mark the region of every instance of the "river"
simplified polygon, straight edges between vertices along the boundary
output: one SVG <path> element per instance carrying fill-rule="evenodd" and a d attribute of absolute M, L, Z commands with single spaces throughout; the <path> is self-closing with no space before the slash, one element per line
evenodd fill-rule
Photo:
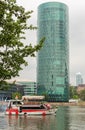
<path fill-rule="evenodd" d="M 57 111 L 56 115 L 42 116 L 28 116 L 30 117 L 24 116 L 15 116 L 9 115 L 11 116 L 4 115 L 4 113 L 2 110 L 0 113 L 0 130 L 85 130 L 85 107 L 75 106 L 67 106 L 69 107 L 63 106 L 65 107 L 61 106 L 60 106 Z"/>

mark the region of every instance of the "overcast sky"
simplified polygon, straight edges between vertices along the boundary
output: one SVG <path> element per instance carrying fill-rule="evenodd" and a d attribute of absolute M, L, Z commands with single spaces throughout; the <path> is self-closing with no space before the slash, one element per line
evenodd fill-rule
<path fill-rule="evenodd" d="M 30 21 L 33 25 L 37 25 L 37 7 L 41 4 L 45 2 L 54 1 L 58 2 L 62 2 L 66 4 L 69 8 L 69 61 L 70 79 L 70 83 L 74 85 L 75 85 L 75 76 L 77 72 L 79 72 L 83 75 L 82 76 L 85 84 L 85 0 L 17 0 L 18 4 L 21 5 L 27 9 L 25 10 L 32 10 L 34 11 L 30 20 Z M 32 81 L 36 81 L 36 66 L 37 66 L 36 62 L 36 58 L 28 58 L 27 61 L 28 59 L 29 66 L 25 67 L 20 73 L 20 77 L 16 78 L 17 79 Z M 31 43 L 36 44 L 37 39 L 36 36 L 37 31 L 33 31 L 31 32 L 27 32 L 26 34 L 26 38 L 27 38 L 25 42 L 27 43 Z"/>

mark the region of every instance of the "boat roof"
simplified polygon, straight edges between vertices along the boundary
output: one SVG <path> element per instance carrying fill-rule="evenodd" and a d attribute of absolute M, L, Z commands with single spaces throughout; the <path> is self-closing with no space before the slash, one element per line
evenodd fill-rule
<path fill-rule="evenodd" d="M 18 101 L 22 102 L 22 100 L 17 100 L 11 99 L 13 100 L 7 100 L 10 102 L 14 102 L 14 101 L 18 102 Z"/>
<path fill-rule="evenodd" d="M 23 99 L 34 100 L 42 100 L 46 97 L 44 96 L 32 96 L 24 95 L 26 96 L 22 96 L 22 101 Z"/>

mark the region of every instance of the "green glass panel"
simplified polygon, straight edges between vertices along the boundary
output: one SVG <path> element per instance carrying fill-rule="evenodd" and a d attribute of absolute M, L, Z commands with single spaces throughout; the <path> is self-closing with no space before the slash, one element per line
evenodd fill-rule
<path fill-rule="evenodd" d="M 68 96 L 69 78 L 69 55 L 68 30 L 68 8 L 65 4 L 57 2 L 49 2 L 41 4 L 38 8 L 38 41 L 43 37 L 47 38 L 46 39 L 44 44 L 40 51 L 38 52 L 37 63 L 37 83 L 39 84 L 38 89 L 39 90 L 38 93 L 41 94 L 47 92 L 45 93 L 49 94 L 51 99 L 55 101 L 63 101 L 68 100 Z"/>

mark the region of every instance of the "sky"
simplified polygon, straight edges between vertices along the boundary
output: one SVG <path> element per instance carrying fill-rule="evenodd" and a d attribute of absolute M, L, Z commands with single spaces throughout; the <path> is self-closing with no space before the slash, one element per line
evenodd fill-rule
<path fill-rule="evenodd" d="M 52 1 L 58 2 L 62 2 L 66 4 L 68 6 L 69 10 L 69 68 L 70 84 L 75 85 L 75 79 L 76 73 L 80 72 L 82 75 L 84 83 L 85 83 L 85 57 L 84 59 L 85 53 L 85 0 L 17 0 L 17 4 L 23 6 L 27 11 L 32 10 L 34 11 L 31 16 L 30 23 L 34 25 L 37 25 L 37 9 L 39 5 L 45 2 L 54 2 Z M 23 67 L 23 69 L 20 73 L 20 76 L 15 78 L 17 80 L 21 80 L 36 81 L 36 69 L 37 67 L 36 58 L 32 58 L 28 57 L 28 59 L 27 57 L 28 65 L 27 67 Z M 26 41 L 25 41 L 29 46 L 29 43 L 32 43 L 34 46 L 37 42 L 37 31 L 35 30 L 36 31 L 31 31 L 26 33 L 25 35 L 26 37 Z"/>

